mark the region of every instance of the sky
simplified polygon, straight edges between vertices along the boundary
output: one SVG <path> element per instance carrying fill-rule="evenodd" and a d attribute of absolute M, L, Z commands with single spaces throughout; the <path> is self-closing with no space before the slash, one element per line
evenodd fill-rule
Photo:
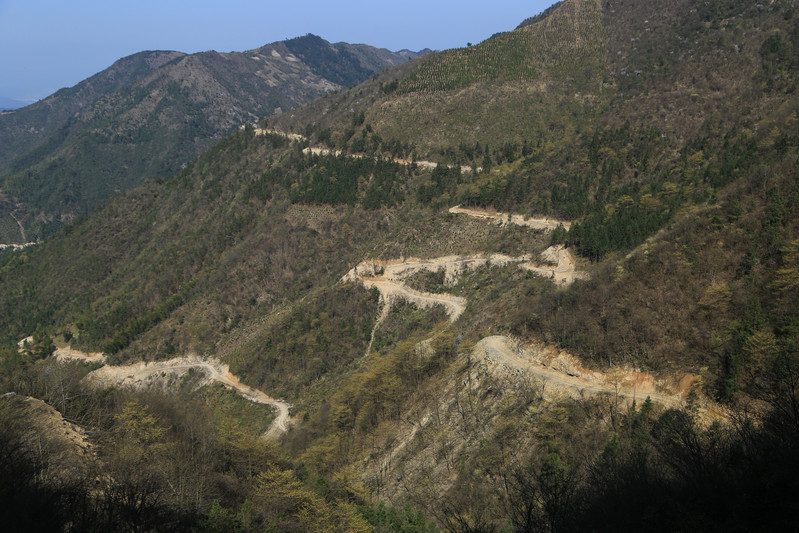
<path fill-rule="evenodd" d="M 312 33 L 332 42 L 363 43 L 396 51 L 405 48 L 416 51 L 425 48 L 441 50 L 480 42 L 495 33 L 512 29 L 525 19 L 546 9 L 555 0 L 498 0 L 494 1 L 450 0 L 406 0 L 401 2 L 306 0 L 214 0 L 0 0 L 0 97 L 29 101 L 40 99 L 64 87 L 69 87 L 106 68 L 118 59 L 143 50 L 174 50 L 189 53 L 211 50 L 222 52 L 250 50 L 272 42 Z"/>

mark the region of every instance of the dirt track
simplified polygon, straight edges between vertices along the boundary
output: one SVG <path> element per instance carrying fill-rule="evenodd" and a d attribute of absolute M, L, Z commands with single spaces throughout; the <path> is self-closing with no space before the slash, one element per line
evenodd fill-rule
<path fill-rule="evenodd" d="M 463 208 L 458 205 L 447 210 L 453 214 L 464 214 L 472 217 L 484 219 L 492 221 L 497 225 L 504 226 L 509 224 L 528 227 L 534 229 L 551 231 L 562 225 L 567 231 L 570 227 L 572 222 L 546 218 L 525 218 L 523 215 L 498 212 L 492 210 Z"/>
<path fill-rule="evenodd" d="M 461 297 L 445 294 L 423 293 L 410 288 L 401 283 L 388 280 L 362 278 L 361 283 L 368 288 L 374 287 L 378 289 L 384 302 L 388 303 L 395 299 L 402 299 L 423 308 L 429 308 L 439 305 L 444 306 L 451 321 L 455 322 L 465 309 L 466 305 L 466 299 Z"/>
<path fill-rule="evenodd" d="M 513 257 L 501 254 L 466 256 L 447 256 L 429 259 L 412 258 L 386 261 L 376 260 L 362 261 L 341 278 L 345 282 L 359 282 L 368 288 L 377 288 L 385 305 L 399 298 L 425 308 L 441 305 L 445 307 L 450 320 L 454 322 L 464 312 L 467 301 L 465 298 L 447 294 L 422 293 L 406 286 L 403 281 L 413 274 L 423 271 L 444 271 L 446 285 L 453 285 L 459 276 L 465 272 L 487 265 L 498 266 L 517 264 L 521 268 L 549 278 L 561 285 L 567 285 L 578 279 L 585 277 L 585 273 L 576 271 L 576 263 L 570 252 L 561 246 L 547 248 L 540 256 L 545 261 L 557 262 L 556 266 L 540 265 L 531 261 L 532 256 Z"/>
<path fill-rule="evenodd" d="M 559 285 L 568 285 L 579 279 L 586 279 L 588 276 L 586 272 L 577 270 L 576 265 L 576 260 L 569 250 L 562 245 L 557 245 L 549 248 L 543 252 L 540 257 L 547 263 L 555 263 L 556 267 L 532 263 L 521 264 L 520 268 L 530 271 L 542 276 L 547 277 Z"/>
<path fill-rule="evenodd" d="M 271 134 L 283 136 L 291 140 L 300 141 L 308 141 L 307 137 L 298 134 L 288 133 L 270 129 L 262 129 L 255 126 L 254 131 L 255 135 L 260 135 Z M 430 169 L 435 168 L 440 164 L 432 161 L 418 160 L 414 161 L 400 158 L 390 158 L 396 163 L 408 166 L 408 165 L 415 164 L 419 167 Z M 310 153 L 316 155 L 327 155 L 331 154 L 335 156 L 341 155 L 343 151 L 321 147 L 308 147 L 303 150 L 304 153 Z M 459 167 L 463 173 L 472 173 L 474 169 L 466 164 Z M 360 158 L 373 156 L 365 154 L 346 154 L 350 157 L 356 157 Z M 483 170 L 478 166 L 477 171 Z"/>
<path fill-rule="evenodd" d="M 577 399 L 585 394 L 610 394 L 629 402 L 635 400 L 640 403 L 648 396 L 653 402 L 669 407 L 684 407 L 686 396 L 700 376 L 686 374 L 675 380 L 658 382 L 649 374 L 618 368 L 606 373 L 588 370 L 582 367 L 576 358 L 550 347 L 532 345 L 524 346 L 504 336 L 492 336 L 484 338 L 474 346 L 474 356 L 484 361 L 487 369 L 493 372 L 526 373 L 542 380 L 545 391 L 560 393 Z"/>
<path fill-rule="evenodd" d="M 104 353 L 98 352 L 87 353 L 72 349 L 72 348 L 68 346 L 66 347 L 57 348 L 53 354 L 59 361 L 65 361 L 76 360 L 88 363 L 104 363 L 105 361 Z"/>
<path fill-rule="evenodd" d="M 392 162 L 407 166 L 414 164 L 418 167 L 429 169 L 434 169 L 440 164 L 435 162 L 423 160 L 414 160 L 416 161 L 393 157 L 395 158 L 390 158 Z M 343 151 L 317 147 L 308 147 L 303 150 L 304 153 L 311 153 L 315 155 L 327 155 L 331 154 L 335 156 L 341 155 Z M 472 167 L 465 165 L 461 165 L 460 168 L 462 173 L 472 173 L 473 171 Z M 348 153 L 347 156 L 360 158 L 373 156 L 365 154 L 354 154 Z M 480 171 L 481 167 L 478 167 L 478 171 Z M 447 167 L 451 165 L 443 165 Z"/>
<path fill-rule="evenodd" d="M 261 391 L 241 383 L 239 379 L 230 372 L 228 366 L 215 359 L 205 359 L 195 356 L 186 356 L 170 360 L 151 363 L 140 363 L 124 366 L 115 366 L 107 365 L 93 371 L 86 376 L 85 380 L 99 387 L 124 386 L 136 388 L 147 388 L 155 385 L 168 386 L 170 381 L 181 377 L 191 370 L 200 370 L 204 375 L 200 385 L 217 382 L 235 391 L 250 401 L 271 406 L 277 410 L 277 416 L 263 436 L 268 439 L 277 438 L 288 430 L 290 424 L 289 407 L 287 403 L 269 396 Z M 90 362 L 103 362 L 106 358 L 101 354 L 85 354 L 69 349 L 60 349 L 55 353 L 60 360 L 69 359 L 78 359 Z"/>
<path fill-rule="evenodd" d="M 423 308 L 430 308 L 440 304 L 444 307 L 451 322 L 455 322 L 465 310 L 467 302 L 465 298 L 449 294 L 420 292 L 406 286 L 403 281 L 413 274 L 423 271 L 444 271 L 444 284 L 453 286 L 462 273 L 487 265 L 502 266 L 510 264 L 518 264 L 520 268 L 548 277 L 558 284 L 566 285 L 584 277 L 585 273 L 576 271 L 576 264 L 571 254 L 561 246 L 548 248 L 540 256 L 545 261 L 557 262 L 557 266 L 543 266 L 533 263 L 530 256 L 513 257 L 501 254 L 494 254 L 490 256 L 447 256 L 431 259 L 412 258 L 386 261 L 368 260 L 361 262 L 342 277 L 341 282 L 357 282 L 368 288 L 375 288 L 379 291 L 381 310 L 371 332 L 370 339 L 364 357 L 369 356 L 377 331 L 387 316 L 394 301 L 401 299 Z"/>
<path fill-rule="evenodd" d="M 467 299 L 449 294 L 423 293 L 407 287 L 402 281 L 416 272 L 444 270 L 445 274 L 445 283 L 451 285 L 462 272 L 472 270 L 489 263 L 499 265 L 529 261 L 529 257 L 514 258 L 497 254 L 489 257 L 476 256 L 468 257 L 448 256 L 431 259 L 408 258 L 408 259 L 387 261 L 371 260 L 363 261 L 343 276 L 342 281 L 358 281 L 368 288 L 377 288 L 380 293 L 383 304 L 390 306 L 391 302 L 397 299 L 403 299 L 424 308 L 428 308 L 438 305 L 444 306 L 451 321 L 456 321 L 466 308 Z"/>
<path fill-rule="evenodd" d="M 14 251 L 18 251 L 23 249 L 27 247 L 33 246 L 37 244 L 36 242 L 26 242 L 28 243 L 14 244 L 0 244 L 0 251 L 3 251 L 7 249 L 10 249 Z"/>

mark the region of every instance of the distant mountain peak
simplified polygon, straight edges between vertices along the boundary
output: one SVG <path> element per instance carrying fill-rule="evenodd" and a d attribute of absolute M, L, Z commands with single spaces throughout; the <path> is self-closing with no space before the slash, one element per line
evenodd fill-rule
<path fill-rule="evenodd" d="M 53 227 L 97 206 L 118 191 L 128 189 L 148 178 L 167 178 L 235 127 L 267 115 L 282 112 L 329 92 L 354 85 L 391 66 L 417 56 L 411 52 L 396 53 L 366 45 L 333 44 L 311 33 L 285 41 L 272 43 L 248 52 L 219 53 L 212 51 L 190 54 L 174 51 L 144 51 L 119 59 L 106 69 L 72 87 L 60 90 L 37 103 L 0 116 L 0 194 L 9 200 L 0 203 L 0 220 L 13 208 L 26 227 Z M 19 238 L 13 225 L 0 223 L 0 242 L 14 242 Z"/>

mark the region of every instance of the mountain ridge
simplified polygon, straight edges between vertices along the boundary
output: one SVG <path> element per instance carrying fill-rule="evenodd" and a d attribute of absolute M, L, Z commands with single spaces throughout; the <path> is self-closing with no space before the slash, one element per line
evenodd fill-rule
<path fill-rule="evenodd" d="M 29 235 L 44 236 L 99 205 L 117 191 L 127 189 L 147 179 L 162 179 L 178 170 L 218 138 L 243 123 L 290 108 L 319 95 L 365 79 L 381 69 L 412 57 L 413 53 L 394 54 L 364 45 L 333 45 L 311 34 L 291 40 L 293 47 L 303 47 L 307 62 L 297 59 L 281 41 L 247 52 L 221 53 L 213 51 L 190 54 L 175 52 L 142 52 L 117 61 L 112 66 L 72 88 L 64 89 L 37 103 L 0 117 L 0 189 L 5 197 L 1 204 L 0 241 L 17 242 L 22 236 L 14 234 L 8 212 L 23 222 Z"/>

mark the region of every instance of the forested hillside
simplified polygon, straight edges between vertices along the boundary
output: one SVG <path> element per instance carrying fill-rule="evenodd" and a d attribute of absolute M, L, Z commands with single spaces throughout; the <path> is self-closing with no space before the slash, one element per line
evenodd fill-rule
<path fill-rule="evenodd" d="M 243 123 L 292 108 L 328 92 L 351 86 L 386 68 L 417 56 L 413 51 L 392 52 L 364 45 L 332 44 L 311 34 L 286 41 L 273 43 L 252 51 L 227 53 L 207 52 L 188 55 L 177 52 L 143 52 L 120 60 L 101 73 L 30 106 L 0 116 L 0 243 L 34 241 L 59 230 L 63 225 L 101 205 L 114 194 L 134 187 L 146 180 L 163 179 L 175 173 L 202 152 Z"/>
<path fill-rule="evenodd" d="M 17 480 L 4 502 L 23 492 L 42 498 L 55 524 L 108 524 L 120 515 L 126 527 L 228 531 L 611 531 L 642 527 L 654 530 L 792 530 L 799 519 L 796 471 L 799 446 L 799 310 L 799 138 L 796 134 L 799 27 L 792 2 L 606 2 L 567 0 L 482 43 L 405 62 L 355 86 L 235 131 L 175 173 L 126 193 L 37 246 L 0 252 L 1 388 L 44 400 L 88 432 L 99 460 L 84 463 L 105 473 L 101 488 L 90 489 L 94 469 L 61 481 L 49 474 L 60 461 L 51 444 L 29 451 L 18 419 L 29 399 L 0 398 L 4 447 L 22 451 L 1 465 Z M 236 380 L 290 404 L 291 426 L 275 440 L 259 439 L 272 415 L 229 390 L 206 384 L 198 366 L 137 381 L 123 363 L 221 360 Z M 117 385 L 90 386 L 100 364 L 121 372 Z M 19 507 L 15 520 L 37 520 L 28 507 Z M 275 53 L 306 53 L 291 41 Z"/>

